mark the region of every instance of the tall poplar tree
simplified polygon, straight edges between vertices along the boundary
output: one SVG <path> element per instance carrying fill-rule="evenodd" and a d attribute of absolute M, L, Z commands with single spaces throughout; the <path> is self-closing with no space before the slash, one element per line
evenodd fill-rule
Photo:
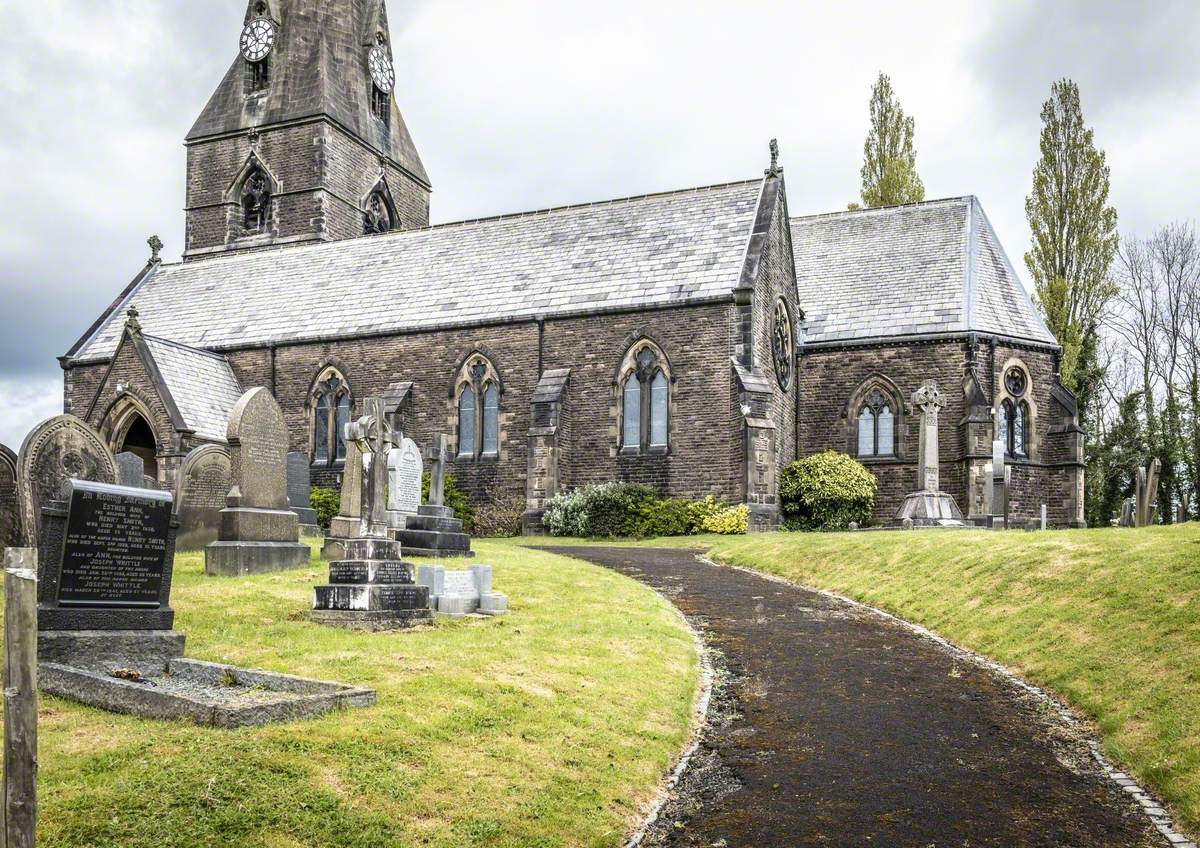
<path fill-rule="evenodd" d="M 914 119 L 905 115 L 894 93 L 889 77 L 881 72 L 872 90 L 870 105 L 870 128 L 864 147 L 864 163 L 861 170 L 862 185 L 861 192 L 862 206 L 869 208 L 918 202 L 924 199 L 926 191 L 916 171 L 914 144 Z"/>
<path fill-rule="evenodd" d="M 1032 190 L 1025 203 L 1033 243 L 1024 260 L 1034 282 L 1036 299 L 1049 326 L 1063 347 L 1061 377 L 1064 384 L 1078 395 L 1085 427 L 1095 410 L 1102 369 L 1097 357 L 1099 324 L 1108 303 L 1118 291 L 1108 272 L 1118 249 L 1117 212 L 1108 204 L 1110 171 L 1103 151 L 1096 149 L 1092 129 L 1084 125 L 1077 85 L 1068 78 L 1055 82 L 1041 113 L 1040 158 L 1034 170 Z"/>

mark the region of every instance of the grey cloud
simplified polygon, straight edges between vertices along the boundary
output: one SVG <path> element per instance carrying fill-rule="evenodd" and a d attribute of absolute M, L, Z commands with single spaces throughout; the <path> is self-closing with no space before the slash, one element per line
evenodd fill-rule
<path fill-rule="evenodd" d="M 1069 76 L 1081 85 L 1086 115 L 1098 117 L 1132 99 L 1193 90 L 1200 75 L 1200 8 L 1194 0 L 1156 0 L 1149 2 L 1058 0 L 1051 2 L 999 3 L 995 27 L 982 34 L 971 53 L 970 70 L 992 92 L 998 119 L 1035 122 L 1053 81 Z"/>

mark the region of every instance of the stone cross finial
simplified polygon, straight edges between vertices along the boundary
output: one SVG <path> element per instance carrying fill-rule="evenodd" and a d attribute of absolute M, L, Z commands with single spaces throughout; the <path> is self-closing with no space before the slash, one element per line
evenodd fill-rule
<path fill-rule="evenodd" d="M 940 491 L 938 430 L 938 412 L 945 404 L 944 398 L 936 384 L 931 382 L 924 385 L 915 392 L 912 397 L 913 406 L 921 412 L 919 440 L 919 490 L 934 493 Z"/>
<path fill-rule="evenodd" d="M 767 173 L 771 175 L 779 174 L 779 145 L 777 139 L 771 139 L 769 144 L 770 158 L 770 166 Z"/>
<path fill-rule="evenodd" d="M 155 234 L 148 238 L 147 243 L 151 250 L 151 255 L 148 264 L 154 264 L 160 261 L 160 253 L 164 246 L 160 238 Z"/>

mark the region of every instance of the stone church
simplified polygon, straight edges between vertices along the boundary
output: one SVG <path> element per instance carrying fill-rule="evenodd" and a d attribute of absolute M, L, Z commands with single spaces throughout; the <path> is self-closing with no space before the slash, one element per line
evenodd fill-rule
<path fill-rule="evenodd" d="M 96 426 L 114 449 L 142 454 L 149 473 L 168 486 L 190 449 L 223 441 L 229 409 L 244 390 L 265 385 L 285 409 L 292 450 L 308 452 L 317 484 L 337 485 L 345 460 L 341 429 L 364 397 L 381 396 L 400 429 L 420 443 L 445 432 L 454 447 L 452 474 L 475 500 L 525 498 L 527 528 L 536 529 L 548 497 L 584 484 L 612 480 L 645 482 L 670 495 L 749 504 L 755 530 L 777 524 L 779 473 L 793 459 L 830 447 L 860 458 L 880 481 L 876 519 L 886 522 L 917 483 L 917 427 L 910 396 L 925 382 L 936 381 L 948 399 L 938 437 L 943 486 L 967 514 L 983 510 L 983 471 L 994 437 L 1004 441 L 1013 467 L 1012 511 L 1019 518 L 1035 516 L 1046 503 L 1055 526 L 1082 523 L 1083 462 L 1075 401 L 1057 379 L 1059 347 L 1037 314 L 976 199 L 963 197 L 892 208 L 791 217 L 783 172 L 773 151 L 766 175 L 739 182 L 430 226 L 431 182 L 394 98 L 395 75 L 385 0 L 251 0 L 235 60 L 187 136 L 186 245 L 181 263 L 161 263 L 155 238 L 152 258 L 63 357 L 65 408 Z"/>

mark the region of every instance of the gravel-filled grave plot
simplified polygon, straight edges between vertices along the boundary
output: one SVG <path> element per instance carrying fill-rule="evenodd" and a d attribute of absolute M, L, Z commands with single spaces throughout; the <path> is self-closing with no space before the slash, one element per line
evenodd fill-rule
<path fill-rule="evenodd" d="M 159 719 L 189 720 L 199 724 L 225 728 L 259 725 L 308 718 L 339 709 L 374 705 L 375 691 L 354 686 L 181 658 L 172 660 L 163 675 L 121 677 L 119 671 L 105 672 L 43 662 L 39 668 L 41 689 L 49 693 L 108 710 Z"/>

